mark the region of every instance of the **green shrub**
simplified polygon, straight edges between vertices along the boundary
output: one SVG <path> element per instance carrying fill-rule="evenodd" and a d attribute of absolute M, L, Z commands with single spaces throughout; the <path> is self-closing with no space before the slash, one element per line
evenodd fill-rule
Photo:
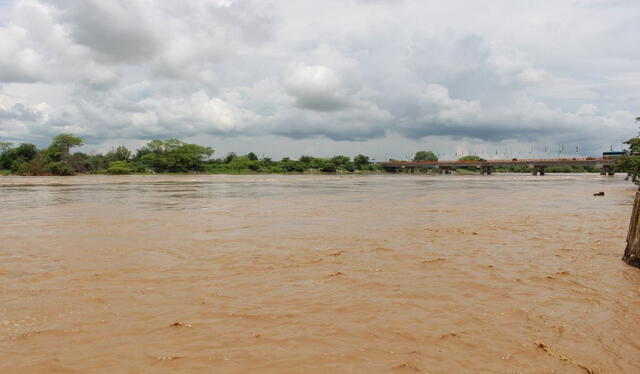
<path fill-rule="evenodd" d="M 63 161 L 57 161 L 55 162 L 51 162 L 46 165 L 45 170 L 53 175 L 60 176 L 65 176 L 74 175 L 75 171 L 67 162 Z"/>
<path fill-rule="evenodd" d="M 114 161 L 109 163 L 109 167 L 107 169 L 107 173 L 115 175 L 131 174 L 131 169 L 130 164 L 126 161 Z"/>

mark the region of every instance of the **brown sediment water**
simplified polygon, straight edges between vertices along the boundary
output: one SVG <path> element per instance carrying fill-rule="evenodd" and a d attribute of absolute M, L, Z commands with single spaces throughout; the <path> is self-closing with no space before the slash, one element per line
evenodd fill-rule
<path fill-rule="evenodd" d="M 164 176 L 0 177 L 0 373 L 588 373 L 637 373 L 640 367 L 640 271 L 621 262 L 635 187 L 621 178 L 587 174 L 532 176 L 506 174 L 487 176 L 431 176 L 383 175 L 361 176 L 276 175 L 256 176 Z M 592 196 L 602 190 L 605 197 Z"/>

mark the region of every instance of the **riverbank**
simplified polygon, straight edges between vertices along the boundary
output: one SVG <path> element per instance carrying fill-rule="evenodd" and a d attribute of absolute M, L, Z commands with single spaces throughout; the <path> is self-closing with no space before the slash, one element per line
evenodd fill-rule
<path fill-rule="evenodd" d="M 387 174 L 391 175 L 398 174 L 436 175 L 441 173 L 436 169 L 424 171 L 406 172 L 389 172 L 382 170 L 366 170 L 350 171 L 342 170 L 331 172 L 325 172 L 318 170 L 307 170 L 299 172 L 262 172 L 246 169 L 242 170 L 233 170 L 183 173 L 167 172 L 163 173 L 147 172 L 109 173 L 105 171 L 93 173 L 82 173 L 70 174 L 75 176 L 106 175 L 306 175 L 372 175 Z M 562 167 L 555 168 L 551 167 L 545 172 L 556 174 L 579 174 L 584 173 L 599 174 L 598 170 L 570 169 Z M 515 171 L 507 169 L 496 169 L 492 173 L 507 174 L 527 174 L 531 173 L 531 169 L 519 169 Z M 480 171 L 459 168 L 452 170 L 454 174 L 461 175 L 481 175 Z M 14 174 L 9 170 L 0 170 L 0 176 L 53 176 L 50 174 L 28 175 Z"/>

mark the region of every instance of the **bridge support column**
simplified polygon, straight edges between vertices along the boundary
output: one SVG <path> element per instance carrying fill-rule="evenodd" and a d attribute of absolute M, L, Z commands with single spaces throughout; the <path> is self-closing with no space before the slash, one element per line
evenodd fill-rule
<path fill-rule="evenodd" d="M 603 165 L 600 170 L 600 175 L 606 175 L 611 176 L 615 175 L 614 168 L 614 166 L 612 165 Z"/>
<path fill-rule="evenodd" d="M 545 174 L 545 166 L 541 166 L 537 165 L 536 167 L 535 164 L 532 168 L 532 175 L 537 175 L 544 176 Z"/>
<path fill-rule="evenodd" d="M 490 175 L 492 174 L 492 166 L 481 166 L 481 174 L 485 174 Z"/>
<path fill-rule="evenodd" d="M 440 174 L 451 174 L 451 167 L 445 166 L 439 166 Z"/>

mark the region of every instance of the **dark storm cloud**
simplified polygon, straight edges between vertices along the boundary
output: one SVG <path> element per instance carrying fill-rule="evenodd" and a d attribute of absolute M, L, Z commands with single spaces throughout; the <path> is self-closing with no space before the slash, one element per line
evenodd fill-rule
<path fill-rule="evenodd" d="M 162 25 L 152 23 L 143 4 L 132 1 L 117 0 L 107 1 L 84 0 L 68 2 L 57 2 L 62 13 L 60 19 L 69 29 L 72 40 L 79 44 L 87 47 L 93 51 L 101 58 L 116 62 L 133 62 L 146 60 L 153 56 L 159 47 L 160 41 L 158 37 L 162 29 Z"/>

